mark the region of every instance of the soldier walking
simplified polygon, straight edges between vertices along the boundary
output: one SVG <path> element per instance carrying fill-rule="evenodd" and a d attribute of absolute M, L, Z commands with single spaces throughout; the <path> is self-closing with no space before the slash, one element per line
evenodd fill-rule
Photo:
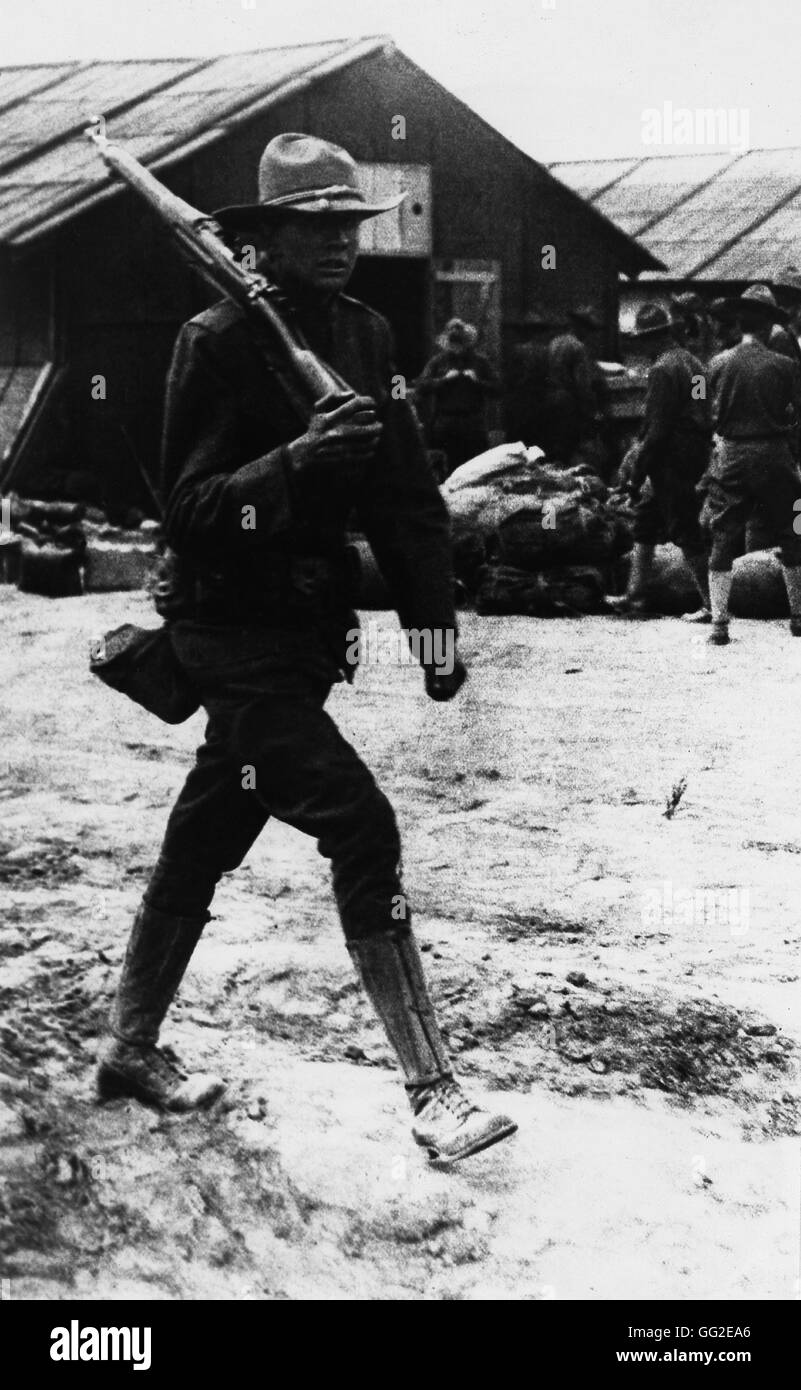
<path fill-rule="evenodd" d="M 713 625 L 709 640 L 716 645 L 729 644 L 729 604 L 733 561 L 740 552 L 744 525 L 757 510 L 773 544 L 778 545 L 791 612 L 790 628 L 793 635 L 801 636 L 801 538 L 795 530 L 797 500 L 801 499 L 801 477 L 793 450 L 801 413 L 801 377 L 794 361 L 769 347 L 773 327 L 787 320 L 767 285 L 754 285 L 728 304 L 728 312 L 739 324 L 741 343 L 713 357 L 709 370 L 714 418 L 718 441 L 708 473 L 708 489 L 704 512 L 712 537 L 709 578 Z"/>
<path fill-rule="evenodd" d="M 239 866 L 271 815 L 315 837 L 321 853 L 331 861 L 334 892 L 350 954 L 398 1058 L 413 1112 L 414 1139 L 438 1160 L 460 1159 L 512 1134 L 516 1125 L 471 1103 L 455 1079 L 439 1030 L 402 893 L 398 828 L 391 805 L 322 706 L 334 682 L 354 677 L 345 652 L 356 623 L 346 593 L 345 528 L 354 511 L 380 565 L 404 628 L 456 636 L 448 516 L 428 467 L 415 417 L 407 401 L 393 398 L 390 334 L 385 319 L 342 292 L 355 266 L 360 221 L 396 206 L 400 199 L 369 205 L 359 187 L 355 162 L 342 148 L 304 134 L 284 134 L 269 142 L 259 166 L 259 203 L 221 210 L 218 219 L 257 247 L 260 267 L 278 285 L 309 344 L 357 390 L 355 399 L 318 401 L 310 420 L 301 416 L 286 385 L 286 366 L 274 359 L 241 309 L 226 300 L 191 320 L 179 334 L 168 381 L 162 469 L 166 538 L 178 557 L 181 598 L 171 628 L 174 648 L 209 714 L 205 740 L 170 816 L 161 851 L 134 923 L 98 1071 L 99 1096 L 132 1095 L 166 1110 L 185 1111 L 212 1103 L 225 1084 L 216 1076 L 183 1074 L 157 1046 L 159 1030 L 205 924 L 219 877 Z M 455 696 L 467 672 L 456 654 L 450 663 L 424 666 L 425 690 L 436 701 Z M 422 662 L 443 643 L 420 644 Z M 243 789 L 245 767 L 252 770 L 255 789 Z"/>
<path fill-rule="evenodd" d="M 691 622 L 711 622 L 707 581 L 707 550 L 699 518 L 701 502 L 696 490 L 708 464 L 712 433 L 705 367 L 681 342 L 682 326 L 661 304 L 645 304 L 638 311 L 630 340 L 651 359 L 641 437 L 633 452 L 624 481 L 633 494 L 642 489 L 635 510 L 632 557 L 626 595 L 608 600 L 616 610 L 636 617 L 650 612 L 649 591 L 653 576 L 655 545 L 666 538 L 681 548 L 701 598 L 701 608 L 683 616 Z"/>

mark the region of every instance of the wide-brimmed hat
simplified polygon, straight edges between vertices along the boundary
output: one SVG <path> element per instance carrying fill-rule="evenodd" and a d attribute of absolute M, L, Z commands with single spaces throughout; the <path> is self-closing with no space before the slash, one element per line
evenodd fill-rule
<path fill-rule="evenodd" d="M 647 340 L 674 334 L 682 325 L 662 303 L 657 302 L 642 304 L 636 312 L 634 327 L 623 335 L 628 339 L 637 340 Z"/>
<path fill-rule="evenodd" d="M 765 284 L 754 284 L 746 289 L 740 296 L 726 298 L 720 306 L 719 318 L 735 318 L 764 323 L 786 323 L 788 319 L 786 311 L 779 307 L 771 289 Z"/>
<path fill-rule="evenodd" d="M 260 160 L 258 174 L 258 203 L 227 206 L 216 211 L 213 216 L 230 226 L 242 225 L 283 212 L 298 212 L 306 214 L 337 213 L 369 218 L 398 207 L 406 196 L 406 192 L 377 203 L 368 203 L 360 186 L 356 162 L 342 147 L 314 136 L 290 132 L 275 136 L 267 145 Z"/>

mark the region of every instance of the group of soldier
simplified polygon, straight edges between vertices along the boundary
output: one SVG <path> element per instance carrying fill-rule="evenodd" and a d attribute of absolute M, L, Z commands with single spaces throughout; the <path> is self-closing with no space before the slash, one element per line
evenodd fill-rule
<path fill-rule="evenodd" d="M 627 592 L 608 601 L 614 611 L 632 618 L 651 616 L 656 611 L 655 558 L 657 544 L 667 539 L 680 547 L 698 590 L 699 608 L 684 615 L 688 622 L 711 624 L 710 643 L 728 645 L 732 564 L 742 550 L 747 525 L 756 523 L 766 543 L 779 547 L 791 613 L 791 632 L 801 636 L 801 539 L 796 530 L 801 502 L 801 354 L 797 333 L 801 323 L 801 274 L 789 268 L 769 286 L 756 283 L 738 296 L 706 302 L 694 291 L 642 305 L 626 338 L 630 353 L 647 363 L 647 389 L 640 435 L 624 457 L 617 482 L 633 503 L 633 542 Z M 587 338 L 603 326 L 589 308 L 572 309 L 563 321 L 532 313 L 518 325 L 527 337 L 514 351 L 505 392 L 506 437 L 541 446 L 548 458 L 566 465 L 580 457 L 591 462 L 604 419 L 603 377 L 589 350 Z M 502 390 L 488 360 L 476 350 L 476 329 L 458 319 L 448 324 L 435 354 L 415 386 L 431 449 L 444 451 L 447 473 L 488 447 L 486 404 Z"/>
<path fill-rule="evenodd" d="M 615 607 L 633 617 L 650 613 L 655 546 L 666 537 L 681 548 L 699 591 L 700 608 L 684 616 L 690 621 L 711 624 L 709 642 L 721 646 L 729 643 L 729 606 L 733 562 L 742 551 L 746 526 L 758 519 L 765 542 L 778 547 L 789 602 L 791 633 L 801 636 L 801 537 L 795 529 L 801 497 L 800 441 L 801 409 L 801 350 L 796 335 L 801 309 L 801 277 L 789 270 L 779 279 L 778 296 L 766 284 L 754 284 L 738 296 L 712 302 L 708 313 L 697 295 L 687 294 L 669 304 L 645 303 L 638 312 L 629 342 L 650 361 L 644 416 L 639 438 L 623 462 L 621 481 L 635 497 L 634 538 L 628 588 Z"/>
<path fill-rule="evenodd" d="M 597 430 L 602 419 L 603 381 L 588 349 L 587 339 L 604 325 L 589 306 L 577 306 L 561 318 L 532 312 L 514 326 L 524 340 L 516 345 L 503 384 L 488 359 L 477 347 L 478 331 L 475 326 L 458 318 L 450 319 L 438 341 L 436 351 L 414 384 L 414 400 L 440 482 L 460 465 L 489 448 L 487 418 L 492 401 L 502 401 L 506 438 L 539 445 L 549 457 L 566 463 Z"/>

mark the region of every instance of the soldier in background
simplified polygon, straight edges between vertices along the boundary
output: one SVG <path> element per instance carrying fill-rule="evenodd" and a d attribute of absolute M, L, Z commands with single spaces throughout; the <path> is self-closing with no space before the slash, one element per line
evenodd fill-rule
<path fill-rule="evenodd" d="M 794 267 L 787 267 L 776 276 L 773 282 L 775 299 L 779 306 L 787 315 L 786 322 L 773 324 L 768 344 L 772 350 L 780 352 L 794 362 L 801 373 L 801 347 L 798 334 L 801 329 L 801 273 Z"/>
<path fill-rule="evenodd" d="M 727 306 L 741 333 L 741 343 L 715 356 L 708 367 L 715 427 L 719 442 L 708 471 L 708 488 L 704 511 L 712 537 L 709 579 L 713 625 L 709 640 L 717 646 L 729 644 L 729 603 L 733 561 L 740 552 L 743 527 L 758 507 L 768 526 L 771 544 L 779 545 L 791 616 L 790 629 L 793 636 L 801 636 L 801 537 L 795 533 L 796 503 L 801 493 L 801 479 L 793 445 L 801 415 L 801 378 L 790 359 L 770 347 L 773 327 L 788 320 L 767 286 L 757 284 Z"/>
<path fill-rule="evenodd" d="M 568 327 L 566 319 L 537 306 L 508 327 L 516 332 L 517 340 L 509 354 L 508 370 L 505 376 L 504 425 L 507 439 L 513 442 L 521 441 L 527 446 L 536 445 L 543 448 L 544 413 L 549 371 L 549 344 L 554 337 Z"/>
<path fill-rule="evenodd" d="M 639 309 L 630 339 L 651 359 L 643 424 L 638 445 L 630 452 L 628 474 L 622 480 L 634 494 L 642 489 L 636 508 L 629 582 L 624 596 L 608 600 L 617 611 L 632 616 L 644 616 L 650 611 L 649 588 L 652 580 L 656 545 L 666 538 L 680 547 L 700 593 L 701 608 L 684 616 L 687 621 L 711 623 L 707 582 L 706 544 L 699 520 L 700 502 L 696 489 L 707 467 L 712 439 L 711 417 L 703 365 L 682 343 L 683 327 L 662 304 L 645 304 Z"/>
<path fill-rule="evenodd" d="M 446 325 L 435 352 L 414 385 L 415 399 L 419 403 L 426 426 L 427 442 L 433 450 L 443 450 L 447 458 L 447 476 L 465 462 L 489 449 L 486 419 L 487 399 L 500 393 L 499 381 L 488 359 L 477 350 L 478 331 L 475 326 L 455 317 Z"/>
<path fill-rule="evenodd" d="M 582 306 L 568 312 L 569 327 L 552 338 L 548 345 L 548 369 L 542 416 L 542 438 L 538 441 L 548 457 L 569 467 L 576 452 L 584 443 L 595 439 L 603 416 L 600 408 L 599 387 L 600 369 L 590 353 L 587 344 L 592 334 L 603 328 L 603 323 L 588 306 Z"/>
<path fill-rule="evenodd" d="M 704 301 L 696 291 L 686 291 L 672 297 L 670 303 L 672 314 L 681 324 L 680 335 L 683 345 L 698 359 L 705 364 L 713 353 L 713 335 L 709 315 Z"/>

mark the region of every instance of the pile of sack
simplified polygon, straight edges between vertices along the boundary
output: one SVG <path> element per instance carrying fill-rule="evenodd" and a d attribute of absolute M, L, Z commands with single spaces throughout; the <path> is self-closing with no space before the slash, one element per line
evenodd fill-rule
<path fill-rule="evenodd" d="M 762 548 L 743 554 L 734 561 L 730 605 L 731 612 L 735 617 L 756 618 L 772 618 L 785 617 L 790 613 L 782 569 L 775 550 Z M 653 581 L 650 592 L 651 601 L 660 613 L 677 615 L 698 607 L 698 593 L 682 552 L 674 545 L 669 543 L 656 547 Z"/>
<path fill-rule="evenodd" d="M 457 576 L 481 613 L 561 616 L 605 612 L 604 591 L 608 589 L 613 565 L 631 541 L 626 520 L 608 503 L 608 490 L 598 475 L 586 464 L 565 468 L 546 462 L 542 450 L 520 444 L 505 444 L 485 453 L 458 468 L 444 483 L 441 490 L 451 515 Z"/>

